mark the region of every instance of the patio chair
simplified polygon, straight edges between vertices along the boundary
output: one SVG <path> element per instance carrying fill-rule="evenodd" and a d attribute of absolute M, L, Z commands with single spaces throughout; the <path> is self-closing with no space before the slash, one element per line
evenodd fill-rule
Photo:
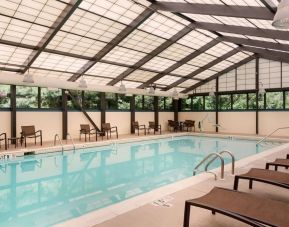
<path fill-rule="evenodd" d="M 151 129 L 154 131 L 154 135 L 156 131 L 159 131 L 161 135 L 161 125 L 156 125 L 155 122 L 149 122 L 148 131 L 149 134 Z"/>
<path fill-rule="evenodd" d="M 253 181 L 256 181 L 269 184 L 289 189 L 289 173 L 280 172 L 266 169 L 262 169 L 252 168 L 247 173 L 235 176 L 234 185 L 234 190 L 238 190 L 238 186 L 239 182 L 240 179 L 249 180 L 249 188 L 252 189 L 253 185 Z"/>
<path fill-rule="evenodd" d="M 274 226 L 283 227 L 288 226 L 289 220 L 289 203 L 275 200 L 248 193 L 236 191 L 228 189 L 215 187 L 207 194 L 199 198 L 188 200 L 185 203 L 184 218 L 183 227 L 189 227 L 190 217 L 190 210 L 191 206 L 194 206 L 210 210 L 212 211 L 212 214 L 219 213 L 230 217 L 250 225 L 251 226 L 262 227 L 267 226 Z"/>
<path fill-rule="evenodd" d="M 140 130 L 144 130 L 144 135 L 146 135 L 146 126 L 144 125 L 139 125 L 139 123 L 137 122 L 132 122 L 132 126 L 134 130 L 137 130 L 138 134 L 139 137 L 139 132 Z"/>
<path fill-rule="evenodd" d="M 23 140 L 26 148 L 27 142 L 26 143 L 27 139 L 28 138 L 34 138 L 35 140 L 35 146 L 36 144 L 36 140 L 39 136 L 40 140 L 41 147 L 42 145 L 42 130 L 37 130 L 36 132 L 35 127 L 36 126 L 21 126 L 21 145 L 23 142 Z"/>
<path fill-rule="evenodd" d="M 169 120 L 168 121 L 168 127 L 170 132 L 173 128 L 173 131 L 178 131 L 180 129 L 179 124 L 177 121 Z"/>
<path fill-rule="evenodd" d="M 117 126 L 115 126 L 111 127 L 110 123 L 102 123 L 102 129 L 105 134 L 106 132 L 107 138 L 108 140 L 108 132 L 110 135 L 110 139 L 111 137 L 111 133 L 115 132 L 118 139 L 118 130 Z"/>
<path fill-rule="evenodd" d="M 195 131 L 195 121 L 191 120 L 185 120 L 183 124 L 183 130 L 186 130 L 188 133 L 189 129 L 191 132 L 194 127 L 194 133 Z"/>
<path fill-rule="evenodd" d="M 1 147 L 1 141 L 4 141 L 5 149 L 6 151 L 7 149 L 7 134 L 5 133 L 1 133 L 0 136 L 0 149 Z"/>
<path fill-rule="evenodd" d="M 98 134 L 102 136 L 102 140 L 103 139 L 104 133 L 93 128 L 91 129 L 89 124 L 81 124 L 80 127 L 80 131 L 79 140 L 81 140 L 81 135 L 84 134 L 85 136 L 85 143 L 87 140 L 87 135 L 89 136 L 89 140 L 90 142 L 90 137 L 91 135 L 95 135 L 96 137 L 96 142 L 97 140 L 97 136 Z"/>

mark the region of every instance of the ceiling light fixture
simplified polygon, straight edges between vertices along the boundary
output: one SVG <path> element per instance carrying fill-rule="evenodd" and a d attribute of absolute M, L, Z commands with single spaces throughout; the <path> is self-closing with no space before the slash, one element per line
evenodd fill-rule
<path fill-rule="evenodd" d="M 259 93 L 258 91 L 259 95 L 262 95 L 266 93 L 266 91 L 264 87 L 262 82 L 259 82 Z"/>
<path fill-rule="evenodd" d="M 119 88 L 119 92 L 124 93 L 126 92 L 126 88 L 124 84 L 123 85 L 123 81 L 122 80 Z"/>
<path fill-rule="evenodd" d="M 214 97 L 215 97 L 214 86 L 212 86 L 210 93 L 209 91 L 209 96 Z"/>
<path fill-rule="evenodd" d="M 32 74 L 29 73 L 29 69 L 28 67 L 28 72 L 25 74 L 24 75 L 23 82 L 26 83 L 34 83 L 34 79 Z"/>
<path fill-rule="evenodd" d="M 175 87 L 172 93 L 173 100 L 174 99 L 179 99 L 179 94 L 176 88 Z"/>
<path fill-rule="evenodd" d="M 277 28 L 285 29 L 289 28 L 289 0 L 283 0 L 279 3 L 276 14 L 275 15 L 273 20 L 272 25 Z"/>
<path fill-rule="evenodd" d="M 148 93 L 151 94 L 155 94 L 155 89 L 153 85 L 152 84 L 149 88 L 149 89 Z"/>
<path fill-rule="evenodd" d="M 82 76 L 79 82 L 79 88 L 86 89 L 87 87 L 87 83 L 84 77 L 85 76 Z"/>

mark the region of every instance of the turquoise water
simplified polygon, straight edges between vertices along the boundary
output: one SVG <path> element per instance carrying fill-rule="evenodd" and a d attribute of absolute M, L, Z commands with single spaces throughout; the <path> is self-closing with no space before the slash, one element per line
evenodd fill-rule
<path fill-rule="evenodd" d="M 12 161 L 2 161 L 0 165 L 0 226 L 22 226 L 26 227 L 41 226 L 49 226 L 124 200 L 191 176 L 195 166 L 209 153 L 226 149 L 233 152 L 237 160 L 263 151 L 277 145 L 256 146 L 256 141 L 189 136 L 120 144 L 66 152 L 63 156 L 61 152 L 17 158 Z M 217 167 L 220 161 L 216 161 L 212 167 Z M 225 158 L 226 163 L 230 162 L 230 158 Z"/>

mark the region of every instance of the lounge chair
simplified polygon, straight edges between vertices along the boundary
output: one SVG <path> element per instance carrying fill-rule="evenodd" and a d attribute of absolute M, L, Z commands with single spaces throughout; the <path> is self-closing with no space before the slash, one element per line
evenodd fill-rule
<path fill-rule="evenodd" d="M 96 142 L 97 140 L 97 136 L 98 134 L 102 136 L 102 140 L 103 138 L 103 134 L 104 136 L 103 132 L 97 131 L 97 130 L 93 128 L 91 129 L 89 124 L 81 124 L 80 127 L 80 131 L 79 140 L 81 140 L 81 135 L 84 134 L 85 136 L 85 143 L 87 140 L 87 135 L 89 136 L 89 140 L 90 142 L 90 137 L 91 135 L 95 135 L 96 137 Z"/>
<path fill-rule="evenodd" d="M 183 124 L 183 130 L 186 130 L 188 133 L 189 130 L 192 131 L 193 127 L 195 132 L 195 121 L 191 120 L 185 120 Z"/>
<path fill-rule="evenodd" d="M 21 126 L 21 131 L 22 129 L 21 136 L 21 145 L 24 139 L 25 148 L 27 144 L 26 143 L 27 138 L 34 138 L 35 140 L 35 146 L 36 144 L 36 140 L 39 136 L 40 140 L 41 147 L 42 145 L 42 130 L 37 130 L 36 132 L 35 127 L 35 126 Z"/>
<path fill-rule="evenodd" d="M 256 181 L 274 185 L 281 187 L 283 187 L 289 189 L 289 173 L 280 172 L 266 169 L 262 169 L 252 168 L 247 173 L 235 176 L 234 185 L 234 190 L 238 190 L 239 179 L 249 180 L 249 188 L 252 189 L 253 185 L 253 181 Z"/>
<path fill-rule="evenodd" d="M 155 122 L 149 122 L 148 131 L 149 134 L 151 129 L 154 131 L 154 135 L 156 131 L 159 131 L 161 135 L 161 125 L 156 125 Z"/>
<path fill-rule="evenodd" d="M 275 161 L 266 163 L 266 169 L 269 169 L 271 165 L 272 166 L 276 167 L 275 168 L 275 171 L 279 170 L 278 169 L 278 167 L 285 167 L 287 170 L 289 167 L 289 159 L 287 155 L 287 159 L 276 159 Z"/>
<path fill-rule="evenodd" d="M 211 210 L 213 214 L 218 213 L 231 217 L 240 221 L 248 224 L 252 226 L 260 226 L 264 227 L 265 225 L 283 227 L 288 226 L 289 220 L 289 203 L 279 201 L 271 199 L 258 196 L 253 194 L 231 190 L 229 189 L 215 187 L 207 194 L 199 198 L 185 201 L 185 206 L 183 227 L 189 227 L 190 217 L 190 207 L 194 206 L 206 209 Z"/>
<path fill-rule="evenodd" d="M 5 150 L 7 150 L 7 134 L 5 133 L 1 133 L 0 136 L 0 149 L 1 147 L 1 141 L 4 141 L 5 146 Z"/>
<path fill-rule="evenodd" d="M 144 130 L 144 135 L 146 135 L 146 126 L 144 125 L 139 125 L 139 123 L 137 122 L 132 122 L 132 126 L 134 130 L 137 130 L 138 134 L 139 137 L 139 132 L 140 130 Z"/>
<path fill-rule="evenodd" d="M 111 137 L 111 133 L 115 132 L 118 139 L 118 130 L 116 126 L 112 127 L 111 127 L 110 123 L 102 123 L 102 128 L 103 132 L 105 132 L 107 136 L 107 140 L 108 138 L 108 132 L 110 135 L 110 139 Z"/>

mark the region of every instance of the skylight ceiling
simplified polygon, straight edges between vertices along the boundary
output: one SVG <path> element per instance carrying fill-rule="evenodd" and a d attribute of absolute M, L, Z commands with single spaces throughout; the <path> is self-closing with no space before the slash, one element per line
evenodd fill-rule
<path fill-rule="evenodd" d="M 288 61 L 289 39 L 285 30 L 281 31 L 271 26 L 271 20 L 243 17 L 236 15 L 210 15 L 202 13 L 177 13 L 158 10 L 154 10 L 152 1 L 142 0 L 58 0 L 2 0 L 0 8 L 0 71 L 26 72 L 28 68 L 35 77 L 56 78 L 63 80 L 78 81 L 82 74 L 89 84 L 108 85 L 119 86 L 120 80 L 128 87 L 134 88 L 139 87 L 145 88 L 154 82 L 161 89 L 170 91 L 176 85 L 178 92 L 195 85 L 201 80 L 207 79 L 226 69 L 252 56 L 254 51 L 266 58 L 264 51 L 273 51 L 283 53 L 284 61 Z M 198 4 L 224 6 L 241 6 L 268 10 L 261 0 L 159 0 L 156 2 L 171 3 Z M 240 28 L 251 28 L 250 33 L 240 32 Z M 219 28 L 213 25 L 224 26 L 231 26 L 232 30 Z M 270 0 L 277 6 L 278 0 Z M 206 24 L 212 25 L 207 29 Z"/>

